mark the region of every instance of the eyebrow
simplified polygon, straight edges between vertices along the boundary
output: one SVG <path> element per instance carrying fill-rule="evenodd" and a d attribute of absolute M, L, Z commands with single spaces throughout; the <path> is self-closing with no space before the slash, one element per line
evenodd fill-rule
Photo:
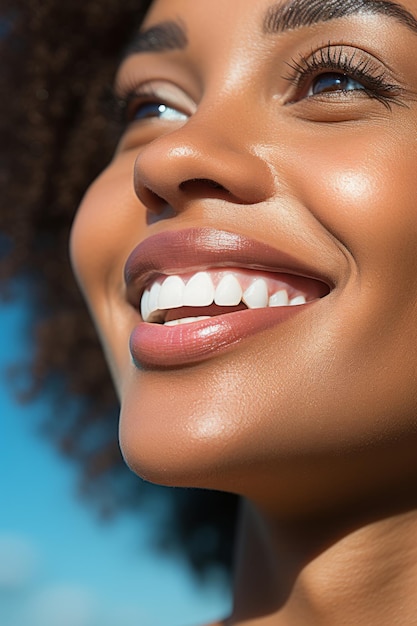
<path fill-rule="evenodd" d="M 183 49 L 187 46 L 188 42 L 185 25 L 179 21 L 165 21 L 157 24 L 143 31 L 138 32 L 130 42 L 121 55 L 121 61 L 132 54 L 143 53 L 153 53 L 166 52 L 172 50 L 179 50 Z"/>
<path fill-rule="evenodd" d="M 264 18 L 263 29 L 265 34 L 276 34 L 304 27 L 308 27 L 318 23 L 332 20 L 356 14 L 381 15 L 392 18 L 404 25 L 417 34 L 417 20 L 409 11 L 399 4 L 386 0 L 286 0 L 285 2 L 274 5 L 269 8 Z"/>

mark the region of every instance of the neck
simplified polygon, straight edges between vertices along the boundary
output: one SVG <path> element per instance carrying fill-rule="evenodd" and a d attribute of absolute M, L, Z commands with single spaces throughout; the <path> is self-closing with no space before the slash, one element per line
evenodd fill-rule
<path fill-rule="evenodd" d="M 311 520 L 307 523 L 286 524 L 246 502 L 243 507 L 235 587 L 235 610 L 232 618 L 227 624 L 251 626 L 298 626 L 305 623 L 311 626 L 333 626 L 340 623 L 378 625 L 398 623 L 414 623 L 417 613 L 417 600 L 415 594 L 417 583 L 417 508 L 388 515 L 374 515 L 373 519 L 347 520 L 346 516 L 339 516 L 331 521 Z"/>

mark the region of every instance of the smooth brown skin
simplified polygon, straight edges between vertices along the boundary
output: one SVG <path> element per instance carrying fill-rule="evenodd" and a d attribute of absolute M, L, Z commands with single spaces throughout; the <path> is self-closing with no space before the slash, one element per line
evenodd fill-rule
<path fill-rule="evenodd" d="M 416 84 L 417 34 L 396 19 L 380 15 L 355 15 L 276 35 L 262 33 L 262 19 L 272 0 L 155 0 L 145 22 L 146 27 L 171 19 L 183 23 L 189 43 L 183 50 L 129 56 L 120 67 L 116 83 L 152 83 L 159 99 L 187 114 L 187 121 L 149 120 L 128 125 L 112 162 L 86 194 L 73 229 L 72 254 L 74 266 L 100 333 L 121 400 L 121 445 L 128 463 L 135 472 L 156 483 L 205 487 L 236 492 L 246 497 L 237 567 L 234 615 L 227 625 L 274 626 L 392 625 L 417 623 L 417 381 L 417 117 Z M 133 365 L 127 341 L 140 316 L 126 301 L 122 270 L 128 255 L 141 240 L 158 232 L 203 226 L 244 234 L 314 264 L 318 271 L 331 276 L 334 287 L 330 295 L 289 321 L 243 342 L 230 351 L 194 366 L 169 370 L 140 370 Z M 403 89 L 389 108 L 359 91 L 307 97 L 285 81 L 289 63 L 329 45 L 348 47 Z M 160 214 L 148 189 L 168 203 L 170 209 Z M 403 4 L 417 19 L 417 1 L 405 0 Z M 217 182 L 228 194 L 201 179 Z"/>

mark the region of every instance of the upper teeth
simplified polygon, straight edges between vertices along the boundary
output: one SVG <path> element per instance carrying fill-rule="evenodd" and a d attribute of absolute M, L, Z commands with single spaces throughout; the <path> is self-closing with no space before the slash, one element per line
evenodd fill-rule
<path fill-rule="evenodd" d="M 195 273 L 186 280 L 177 275 L 162 277 L 155 281 L 150 288 L 144 290 L 141 300 L 141 315 L 144 322 L 157 321 L 161 318 L 155 312 L 179 308 L 184 306 L 195 307 L 206 307 L 214 303 L 219 306 L 237 306 L 242 302 L 250 309 L 306 304 L 306 295 L 277 279 L 267 279 L 260 277 L 254 277 L 253 272 L 238 271 L 200 272 Z M 185 318 L 184 321 L 191 321 L 196 318 Z"/>

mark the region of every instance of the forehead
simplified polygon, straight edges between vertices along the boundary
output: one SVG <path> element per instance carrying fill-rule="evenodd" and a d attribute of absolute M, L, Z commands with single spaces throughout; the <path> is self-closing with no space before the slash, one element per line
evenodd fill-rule
<path fill-rule="evenodd" d="M 339 13 L 372 10 L 376 12 L 391 14 L 403 10 L 410 13 L 417 18 L 417 0 L 351 0 L 347 2 L 343 0 L 229 0 L 197 0 L 153 0 L 146 17 L 145 24 L 152 23 L 160 19 L 165 19 L 169 16 L 174 17 L 180 17 L 185 20 L 197 18 L 209 19 L 209 23 L 215 23 L 218 18 L 225 13 L 232 15 L 239 21 L 249 14 L 253 16 L 268 14 L 268 10 L 287 8 L 289 12 L 293 11 L 314 14 L 318 12 L 327 12 L 329 18 L 333 17 Z M 257 26 L 255 21 L 252 26 Z"/>
<path fill-rule="evenodd" d="M 162 23 L 169 23 L 179 25 L 184 35 L 188 34 L 187 41 L 202 44 L 207 43 L 213 52 L 223 43 L 229 46 L 233 42 L 241 44 L 242 40 L 255 42 L 257 37 L 272 34 L 281 34 L 299 30 L 304 31 L 306 27 L 315 27 L 317 24 L 340 21 L 339 18 L 376 16 L 388 24 L 390 28 L 399 27 L 405 28 L 417 35 L 417 0 L 403 0 L 399 1 L 387 0 L 305 0 L 231 0 L 198 0 L 153 0 L 142 27 L 146 31 Z M 375 33 L 371 30 L 372 39 Z"/>
<path fill-rule="evenodd" d="M 194 25 L 203 22 L 206 28 L 214 27 L 220 28 L 221 24 L 220 20 L 226 14 L 237 21 L 249 14 L 253 17 L 260 14 L 275 3 L 270 0 L 226 0 L 198 0 L 198 3 L 194 0 L 153 0 L 147 14 L 144 23 L 144 28 L 155 23 L 168 19 L 180 20 L 187 24 Z M 252 22 L 254 27 L 257 22 Z"/>

